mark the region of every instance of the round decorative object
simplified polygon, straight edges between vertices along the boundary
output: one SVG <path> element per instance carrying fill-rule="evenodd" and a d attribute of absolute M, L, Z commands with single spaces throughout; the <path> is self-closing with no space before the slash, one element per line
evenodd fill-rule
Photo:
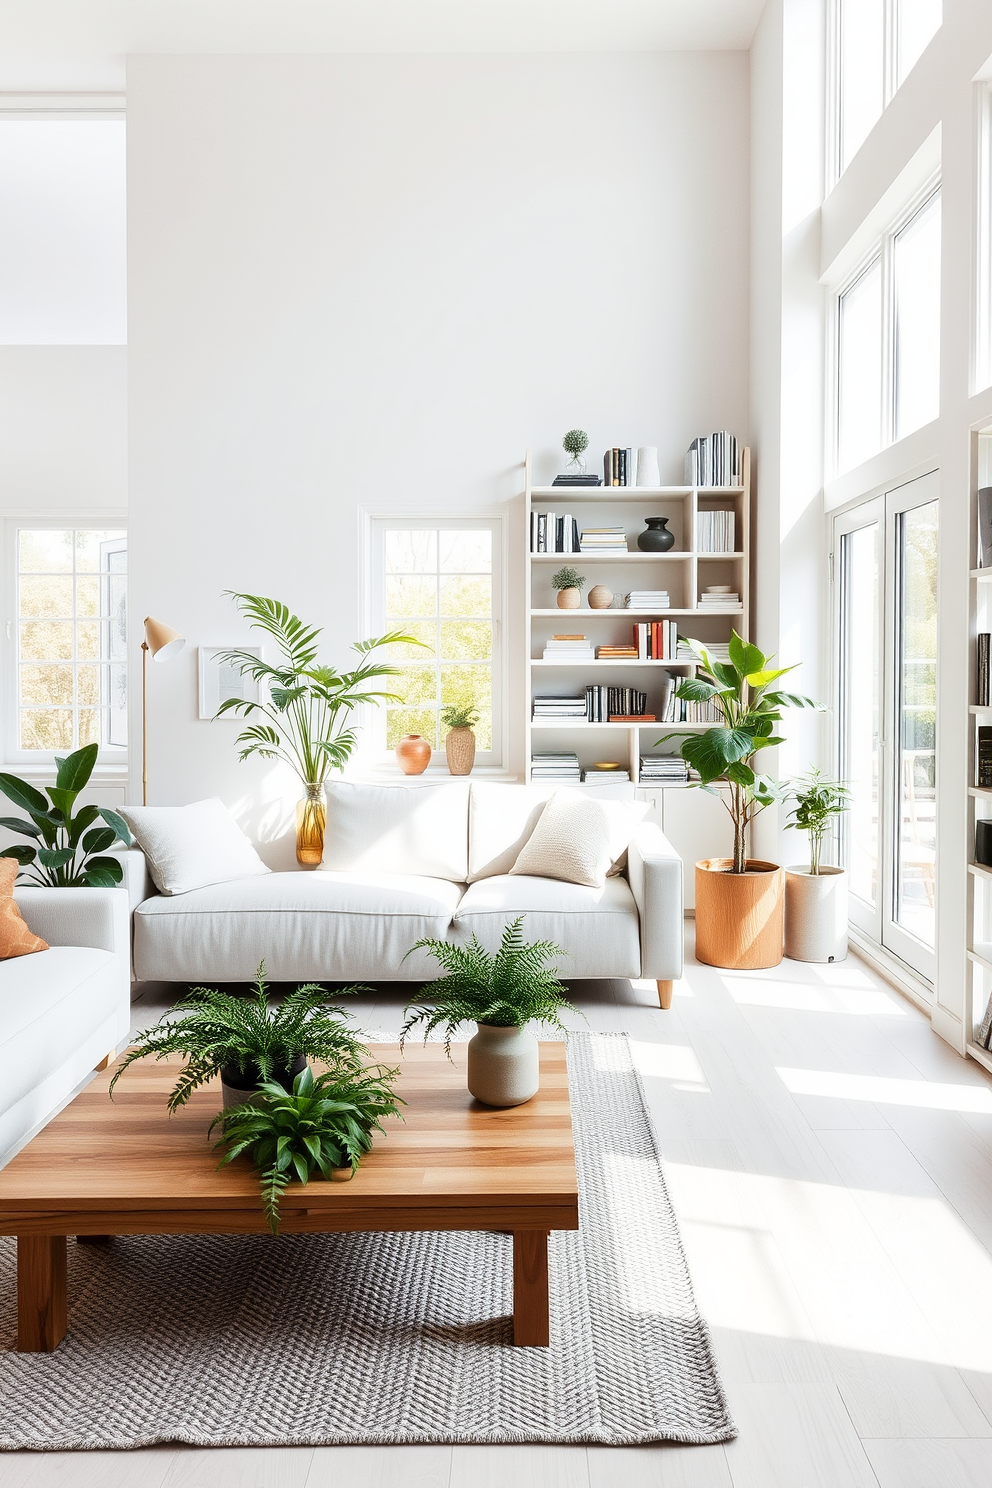
<path fill-rule="evenodd" d="M 580 607 L 581 599 L 580 589 L 573 587 L 558 590 L 557 597 L 557 607 L 564 609 L 575 609 Z"/>
<path fill-rule="evenodd" d="M 322 860 L 326 819 L 326 799 L 322 785 L 308 785 L 305 797 L 296 804 L 296 858 L 301 867 L 316 868 Z"/>
<path fill-rule="evenodd" d="M 636 483 L 638 487 L 656 487 L 661 485 L 661 481 L 657 447 L 640 447 L 637 452 Z"/>
<path fill-rule="evenodd" d="M 827 963 L 844 960 L 848 952 L 848 876 L 844 869 L 834 866 L 821 867 L 818 875 L 811 874 L 807 865 L 785 868 L 785 955 L 791 959 L 816 963 Z"/>
<path fill-rule="evenodd" d="M 474 764 L 476 749 L 476 738 L 472 729 L 467 727 L 450 729 L 445 738 L 445 749 L 449 773 L 454 776 L 462 776 L 470 774 Z"/>
<path fill-rule="evenodd" d="M 228 1110 L 245 1103 L 258 1091 L 262 1082 L 257 1064 L 252 1063 L 244 1073 L 236 1063 L 221 1068 L 223 1110 Z M 277 1066 L 273 1068 L 270 1079 L 288 1091 L 292 1090 L 293 1080 L 308 1066 L 304 1055 L 298 1055 L 289 1066 Z"/>
<path fill-rule="evenodd" d="M 613 592 L 603 584 L 597 584 L 589 591 L 588 602 L 591 609 L 607 609 L 611 606 L 613 599 Z"/>
<path fill-rule="evenodd" d="M 675 543 L 674 534 L 667 529 L 668 518 L 663 516 L 645 518 L 646 524 L 646 529 L 638 535 L 637 543 L 639 550 L 647 552 L 666 552 L 672 549 Z"/>
<path fill-rule="evenodd" d="M 540 1084 L 538 1042 L 528 1027 L 501 1027 L 479 1024 L 477 1032 L 468 1044 L 468 1062 L 467 1083 L 469 1091 L 477 1100 L 494 1107 L 510 1107 L 525 1103 L 537 1093 Z"/>
<path fill-rule="evenodd" d="M 695 958 L 705 964 L 732 970 L 768 969 L 781 963 L 783 952 L 784 871 L 776 865 L 762 860 L 747 859 L 745 873 L 732 873 L 733 860 L 727 857 L 698 860 L 695 866 Z"/>
<path fill-rule="evenodd" d="M 432 749 L 428 742 L 421 735 L 407 735 L 402 738 L 395 751 L 398 762 L 403 772 L 408 775 L 419 775 L 426 770 L 432 755 Z"/>

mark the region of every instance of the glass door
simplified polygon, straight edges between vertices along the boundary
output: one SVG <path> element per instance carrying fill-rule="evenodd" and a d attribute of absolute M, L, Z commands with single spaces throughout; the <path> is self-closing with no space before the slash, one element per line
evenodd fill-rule
<path fill-rule="evenodd" d="M 883 503 L 877 499 L 838 519 L 835 552 L 839 607 L 839 760 L 841 777 L 850 784 L 851 808 L 841 820 L 841 858 L 850 872 L 850 910 L 852 922 L 875 940 L 881 940 L 880 903 L 879 811 L 881 772 L 881 626 Z"/>

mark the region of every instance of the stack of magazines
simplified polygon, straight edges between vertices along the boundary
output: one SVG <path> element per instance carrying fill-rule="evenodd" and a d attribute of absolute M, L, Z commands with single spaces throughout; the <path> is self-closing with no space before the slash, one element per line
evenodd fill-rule
<path fill-rule="evenodd" d="M 625 596 L 625 607 L 632 610 L 654 611 L 669 608 L 669 592 L 662 590 L 655 591 L 632 591 Z"/>
<path fill-rule="evenodd" d="M 532 755 L 531 766 L 532 778 L 536 780 L 553 779 L 567 780 L 577 782 L 581 782 L 581 773 L 577 756 L 573 753 L 536 753 Z"/>
<path fill-rule="evenodd" d="M 629 551 L 623 526 L 608 526 L 582 529 L 579 540 L 580 553 L 589 554 L 613 555 Z"/>
<path fill-rule="evenodd" d="M 630 775 L 627 769 L 611 762 L 601 762 L 586 768 L 583 774 L 583 783 L 590 785 L 614 784 L 630 781 Z"/>
<path fill-rule="evenodd" d="M 544 644 L 543 660 L 563 661 L 594 660 L 594 647 L 585 635 L 564 636 L 559 634 Z"/>
<path fill-rule="evenodd" d="M 549 718 L 568 718 L 585 719 L 587 715 L 586 697 L 555 697 L 547 697 L 533 698 L 533 720 Z"/>
<path fill-rule="evenodd" d="M 688 766 L 680 756 L 660 755 L 656 756 L 640 756 L 640 780 L 645 783 L 684 783 L 688 781 Z"/>

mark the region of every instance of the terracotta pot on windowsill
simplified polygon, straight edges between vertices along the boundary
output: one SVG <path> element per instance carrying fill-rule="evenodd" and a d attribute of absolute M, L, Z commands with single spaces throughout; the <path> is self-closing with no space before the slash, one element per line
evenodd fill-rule
<path fill-rule="evenodd" d="M 432 755 L 432 749 L 426 739 L 419 735 L 407 735 L 401 739 L 395 750 L 396 757 L 402 771 L 408 775 L 419 775 L 426 770 Z"/>
<path fill-rule="evenodd" d="M 779 965 L 783 956 L 784 870 L 778 866 L 758 859 L 747 859 L 745 873 L 732 873 L 733 861 L 730 857 L 699 860 L 695 866 L 695 893 L 696 959 L 706 964 L 732 970 L 764 969 Z"/>

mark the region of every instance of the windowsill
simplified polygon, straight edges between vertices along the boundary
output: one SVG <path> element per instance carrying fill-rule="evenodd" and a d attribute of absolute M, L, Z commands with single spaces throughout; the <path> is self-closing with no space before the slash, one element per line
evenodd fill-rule
<path fill-rule="evenodd" d="M 345 780 L 360 783 L 414 783 L 428 781 L 435 783 L 452 779 L 469 778 L 452 776 L 444 764 L 431 765 L 419 775 L 406 775 L 395 762 L 387 759 L 380 762 L 373 761 L 346 771 L 343 776 Z M 471 776 L 493 782 L 518 782 L 521 778 L 518 773 L 511 772 L 500 766 L 475 766 L 471 772 Z"/>
<path fill-rule="evenodd" d="M 29 781 L 54 781 L 57 768 L 53 761 L 16 761 L 3 763 L 3 771 Z M 89 778 L 93 783 L 118 784 L 128 784 L 128 765 L 126 761 L 118 763 L 96 763 Z"/>

